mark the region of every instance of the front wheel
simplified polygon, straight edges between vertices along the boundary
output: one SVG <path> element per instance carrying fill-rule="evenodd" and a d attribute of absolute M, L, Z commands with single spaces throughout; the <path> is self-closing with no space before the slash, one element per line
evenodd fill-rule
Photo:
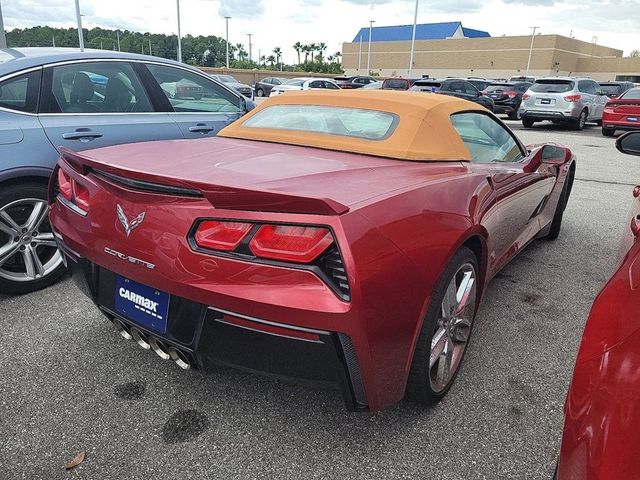
<path fill-rule="evenodd" d="M 444 397 L 453 383 L 459 370 L 471 333 L 477 305 L 478 264 L 474 252 L 463 246 L 452 258 L 433 290 L 430 303 L 415 350 L 407 384 L 406 394 L 408 399 L 425 404 L 434 404 Z"/>
<path fill-rule="evenodd" d="M 65 272 L 61 254 L 58 250 L 48 218 L 47 187 L 43 184 L 29 182 L 2 187 L 0 195 L 0 292 L 22 294 L 45 288 L 58 280 Z"/>
<path fill-rule="evenodd" d="M 258 88 L 256 91 L 256 95 L 259 97 L 264 97 L 265 95 L 265 93 L 263 89 L 262 88 Z"/>
<path fill-rule="evenodd" d="M 614 136 L 615 130 L 611 128 L 602 127 L 602 135 L 607 137 L 611 137 Z"/>

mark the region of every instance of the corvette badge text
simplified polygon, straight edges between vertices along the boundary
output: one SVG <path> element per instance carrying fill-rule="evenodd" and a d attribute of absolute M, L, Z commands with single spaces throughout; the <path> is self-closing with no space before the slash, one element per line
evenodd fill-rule
<path fill-rule="evenodd" d="M 104 247 L 104 252 L 110 255 L 125 261 L 150 269 L 155 269 L 155 264 L 150 263 L 135 257 L 129 256 L 122 253 L 114 250 L 108 247 Z"/>

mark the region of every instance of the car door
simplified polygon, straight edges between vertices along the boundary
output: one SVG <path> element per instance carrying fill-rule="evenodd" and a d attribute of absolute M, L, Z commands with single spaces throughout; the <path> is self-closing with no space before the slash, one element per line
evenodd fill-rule
<path fill-rule="evenodd" d="M 57 148 L 62 146 L 76 151 L 126 143 L 177 138 L 183 137 L 180 130 L 169 114 L 158 109 L 138 73 L 133 62 L 111 60 L 105 61 L 89 60 L 55 65 L 44 68 L 41 95 L 41 105 L 38 118 L 51 144 Z"/>
<path fill-rule="evenodd" d="M 609 99 L 607 95 L 603 91 L 599 84 L 594 81 L 589 81 L 592 85 L 592 89 L 595 93 L 594 99 L 594 103 L 596 107 L 594 118 L 597 120 L 601 120 L 602 118 L 603 112 L 606 104 Z"/>
<path fill-rule="evenodd" d="M 493 247 L 490 253 L 489 266 L 492 272 L 499 270 L 506 263 L 542 229 L 538 217 L 552 191 L 555 180 L 555 176 L 527 151 L 506 127 L 489 115 L 479 112 L 468 112 L 451 115 L 452 124 L 471 153 L 473 171 L 485 175 L 495 197 L 498 225 L 492 243 Z"/>
<path fill-rule="evenodd" d="M 148 72 L 156 88 L 156 95 L 162 98 L 170 112 L 170 116 L 179 126 L 185 138 L 199 138 L 216 135 L 218 131 L 240 117 L 246 110 L 246 102 L 242 95 L 204 75 L 189 69 L 164 64 L 144 63 L 144 67 Z M 191 94 L 188 90 L 183 94 L 175 94 L 176 87 L 185 84 L 198 86 Z"/>

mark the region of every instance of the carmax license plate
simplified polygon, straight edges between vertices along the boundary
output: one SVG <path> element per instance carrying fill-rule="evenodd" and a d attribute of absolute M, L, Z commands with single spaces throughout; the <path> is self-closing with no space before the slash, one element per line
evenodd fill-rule
<path fill-rule="evenodd" d="M 638 121 L 638 117 L 627 117 L 627 120 L 631 122 L 636 122 Z"/>
<path fill-rule="evenodd" d="M 544 105 L 550 105 L 551 103 L 551 99 L 540 99 L 540 103 Z"/>
<path fill-rule="evenodd" d="M 115 297 L 115 312 L 122 315 L 126 318 L 148 328 L 160 333 L 166 333 L 167 318 L 170 298 L 169 294 L 141 284 L 123 277 L 117 275 Z"/>

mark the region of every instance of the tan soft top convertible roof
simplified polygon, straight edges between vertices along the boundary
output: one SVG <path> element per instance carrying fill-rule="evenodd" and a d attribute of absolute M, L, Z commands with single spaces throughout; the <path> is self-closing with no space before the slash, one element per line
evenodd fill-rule
<path fill-rule="evenodd" d="M 220 131 L 218 136 L 305 146 L 414 161 L 432 161 L 471 160 L 470 153 L 451 124 L 450 114 L 463 111 L 486 111 L 469 102 L 449 96 L 419 92 L 359 90 L 343 90 L 339 91 L 319 91 L 289 92 L 267 100 L 242 118 Z M 299 105 L 332 106 L 380 111 L 396 114 L 400 120 L 391 135 L 381 141 L 346 136 L 286 129 L 248 127 L 243 124 L 262 110 L 274 105 Z"/>

